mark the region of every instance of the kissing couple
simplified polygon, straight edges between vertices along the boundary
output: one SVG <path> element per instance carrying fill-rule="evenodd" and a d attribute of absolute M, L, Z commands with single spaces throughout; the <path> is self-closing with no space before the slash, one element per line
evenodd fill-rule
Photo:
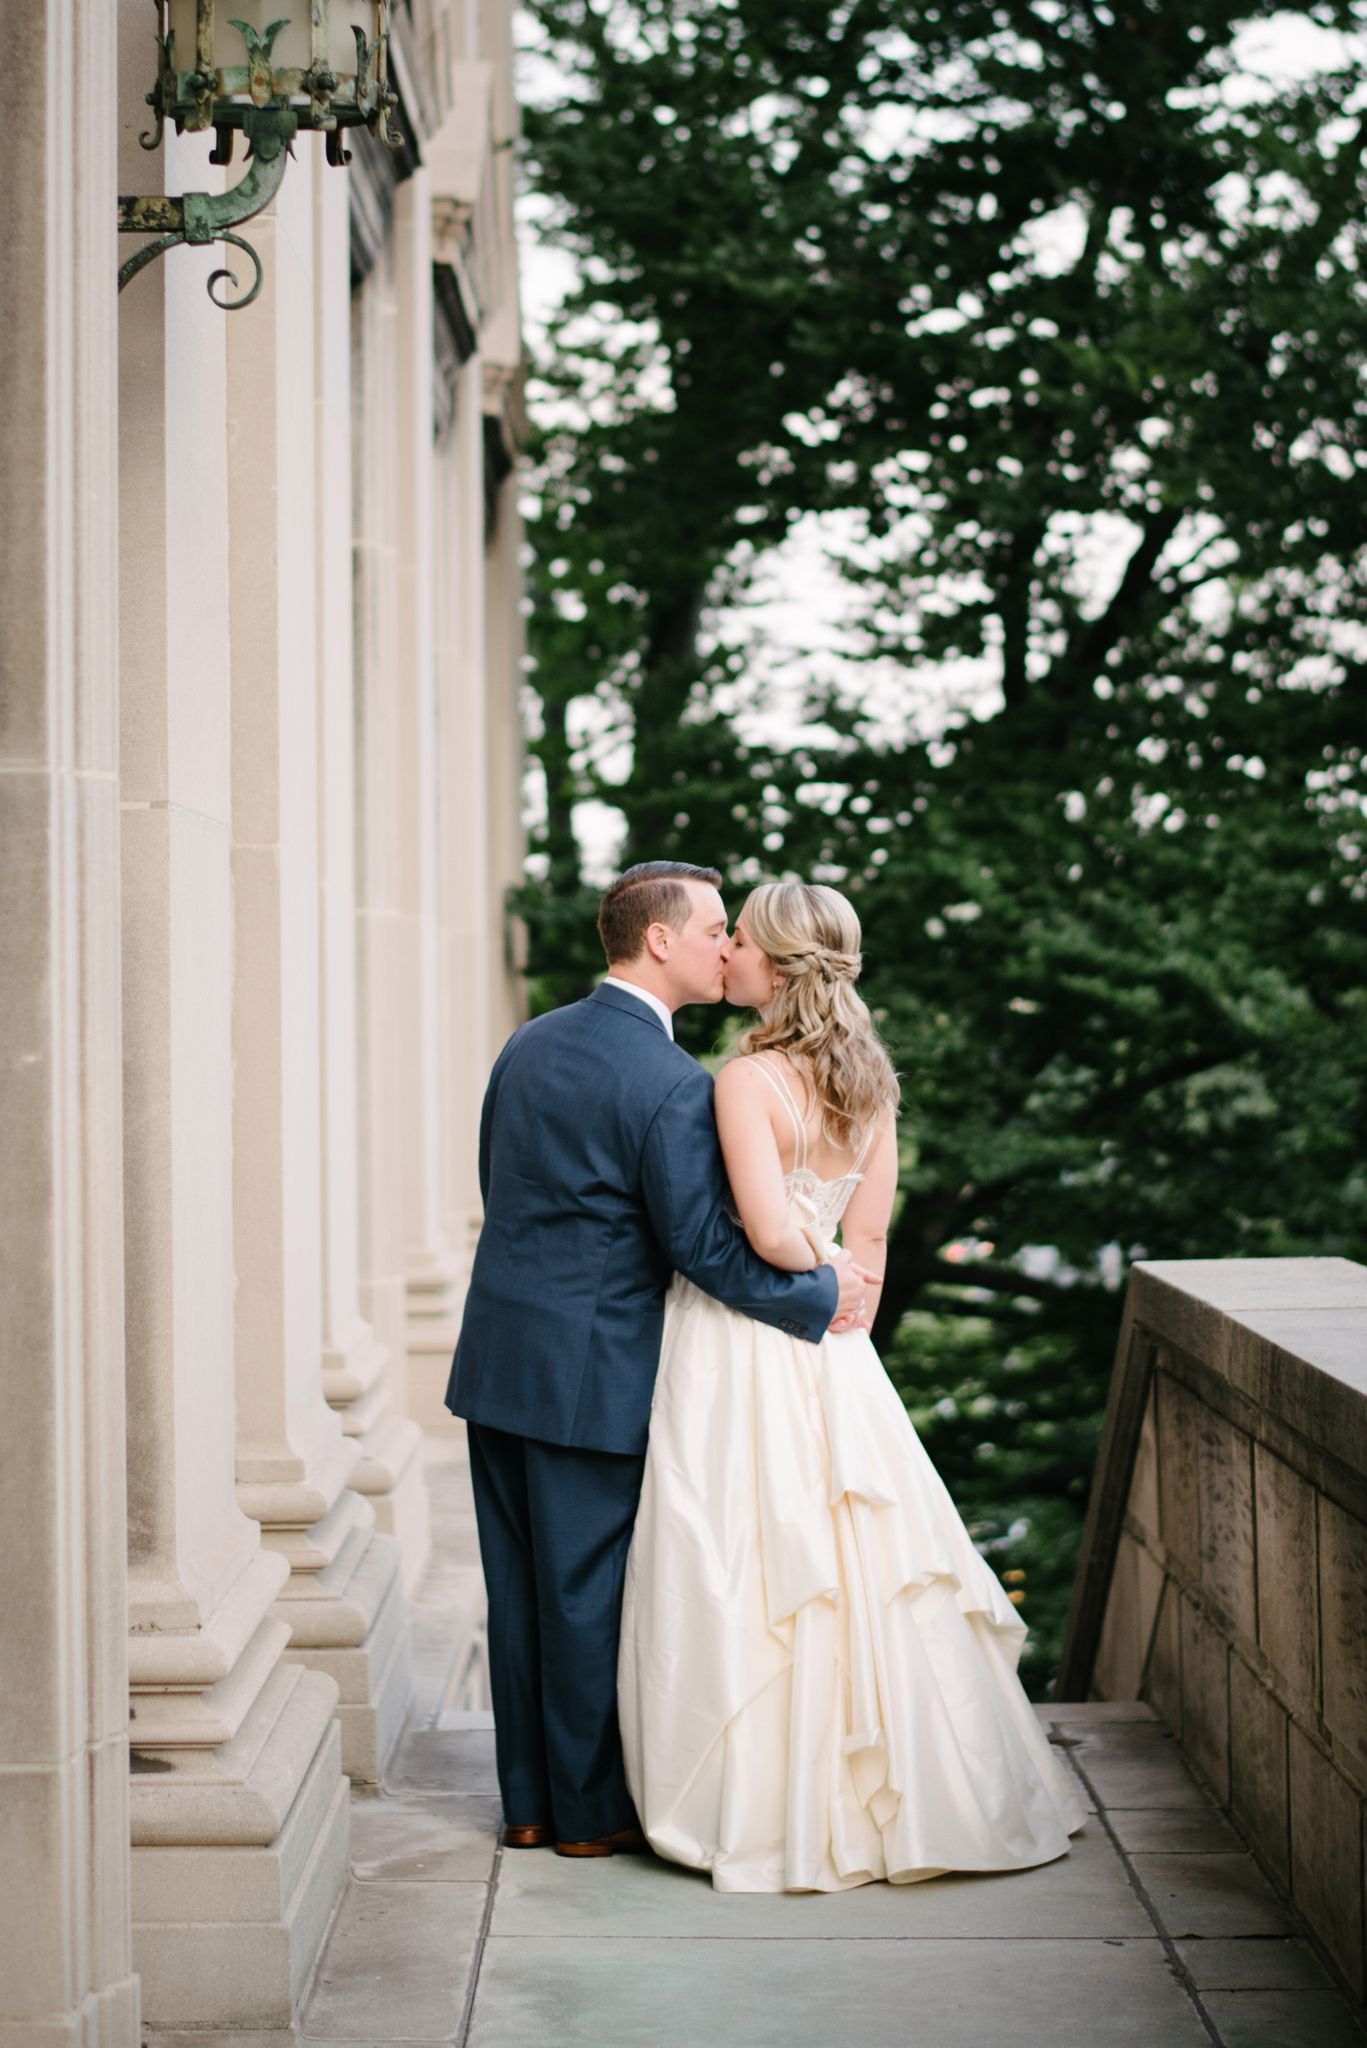
<path fill-rule="evenodd" d="M 523 1024 L 498 1055 L 483 1104 L 478 1161 L 484 1216 L 446 1401 L 465 1420 L 489 1615 L 489 1659 L 505 1845 L 586 1857 L 645 1851 L 709 1873 L 718 1891 L 817 1891 L 1039 1865 L 1065 1854 L 1086 1808 L 1048 1743 L 1016 1673 L 1027 1629 L 969 1536 L 869 1338 L 897 1183 L 897 1078 L 857 987 L 862 932 L 851 904 L 833 888 L 790 880 L 755 887 L 730 934 L 716 870 L 658 860 L 631 867 L 603 895 L 597 923 L 610 972 L 586 998 Z M 715 1081 L 672 1037 L 678 1008 L 722 999 L 756 1014 Z"/>

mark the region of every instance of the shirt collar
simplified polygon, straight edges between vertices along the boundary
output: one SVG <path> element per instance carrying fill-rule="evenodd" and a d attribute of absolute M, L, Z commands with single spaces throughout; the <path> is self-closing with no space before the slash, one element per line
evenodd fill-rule
<path fill-rule="evenodd" d="M 646 989 L 609 974 L 600 985 L 616 988 L 636 997 L 656 1012 L 672 1041 L 674 1036 L 672 1014 L 662 1000 Z"/>

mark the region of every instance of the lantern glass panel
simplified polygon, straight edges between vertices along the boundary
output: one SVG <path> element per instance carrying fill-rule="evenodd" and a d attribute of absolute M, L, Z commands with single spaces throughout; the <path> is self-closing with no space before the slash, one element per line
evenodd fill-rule
<path fill-rule="evenodd" d="M 284 20 L 271 48 L 271 66 L 274 73 L 307 71 L 313 61 L 310 0 L 215 0 L 213 24 L 213 64 L 220 72 L 244 69 L 248 61 L 247 45 L 239 29 L 231 25 L 234 19 L 245 23 L 260 36 L 276 21 Z M 372 44 L 381 26 L 376 0 L 328 0 L 327 62 L 346 88 L 353 86 L 357 67 L 357 47 L 353 29 L 358 27 Z M 195 0 L 170 0 L 169 25 L 174 34 L 176 70 L 183 75 L 195 67 L 198 10 Z"/>

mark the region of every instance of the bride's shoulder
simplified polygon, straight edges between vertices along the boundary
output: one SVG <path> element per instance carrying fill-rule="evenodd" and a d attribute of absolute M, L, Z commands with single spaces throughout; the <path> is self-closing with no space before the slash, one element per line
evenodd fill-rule
<path fill-rule="evenodd" d="M 718 1069 L 715 1078 L 715 1095 L 719 1102 L 743 1099 L 752 1091 L 762 1087 L 764 1083 L 760 1068 L 761 1055 L 747 1054 L 733 1054 L 725 1059 Z"/>
<path fill-rule="evenodd" d="M 772 1117 L 784 1115 L 784 1105 L 805 1100 L 807 1091 L 801 1076 L 785 1056 L 770 1048 L 759 1052 L 734 1054 L 723 1063 L 716 1077 L 716 1098 L 721 1103 L 744 1103 L 752 1100 L 762 1103 Z"/>
<path fill-rule="evenodd" d="M 808 1091 L 808 1079 L 801 1064 L 783 1050 L 768 1046 L 761 1051 L 732 1055 L 726 1065 L 742 1070 L 751 1077 L 770 1081 L 775 1077 L 801 1096 Z"/>
<path fill-rule="evenodd" d="M 772 1072 L 773 1055 L 766 1053 L 734 1053 L 727 1056 L 716 1071 L 716 1087 L 731 1089 L 749 1085 L 762 1079 L 762 1070 L 767 1064 Z"/>

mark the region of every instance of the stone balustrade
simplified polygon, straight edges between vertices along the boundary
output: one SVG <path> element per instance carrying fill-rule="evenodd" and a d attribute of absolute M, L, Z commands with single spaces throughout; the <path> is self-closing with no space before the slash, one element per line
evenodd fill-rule
<path fill-rule="evenodd" d="M 1367 1796 L 1367 1266 L 1337 1258 L 1141 1263 L 1131 1280 L 1058 1687 L 1060 1699 L 1147 1700 L 1157 1709 L 1357 2000 L 1367 1995 L 1363 1888 L 1364 1800 Z"/>

